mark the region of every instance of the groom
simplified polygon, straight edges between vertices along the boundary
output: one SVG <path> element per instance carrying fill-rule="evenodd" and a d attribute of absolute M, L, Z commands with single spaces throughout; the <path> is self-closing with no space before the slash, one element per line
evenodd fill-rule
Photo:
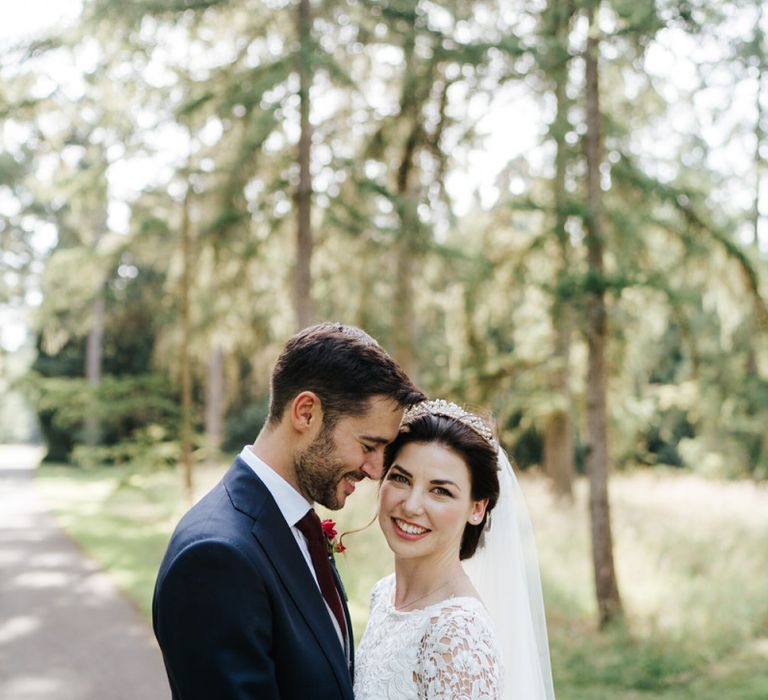
<path fill-rule="evenodd" d="M 245 447 L 218 485 L 185 515 L 173 534 L 157 577 L 153 602 L 154 628 L 164 659 L 174 700 L 282 699 L 352 700 L 353 638 L 345 596 L 312 507 L 314 502 L 339 510 L 362 478 L 381 478 L 384 447 L 396 437 L 403 408 L 425 398 L 375 340 L 357 328 L 327 323 L 311 327 L 290 338 L 274 366 L 268 419 L 253 445 Z"/>

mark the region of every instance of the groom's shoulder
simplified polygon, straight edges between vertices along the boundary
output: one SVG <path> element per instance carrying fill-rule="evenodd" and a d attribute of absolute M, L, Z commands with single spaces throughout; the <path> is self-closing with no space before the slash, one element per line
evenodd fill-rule
<path fill-rule="evenodd" d="M 234 507 L 227 486 L 227 481 L 231 479 L 231 473 L 235 467 L 234 464 L 228 473 L 206 494 L 186 512 L 177 525 L 171 537 L 169 544 L 169 550 L 178 550 L 195 541 L 237 538 L 239 534 L 249 530 L 248 523 L 242 522 L 244 515 Z"/>
<path fill-rule="evenodd" d="M 177 525 L 173 534 L 173 538 L 188 537 L 200 537 L 209 534 L 215 536 L 230 518 L 231 505 L 226 490 L 221 481 L 205 495 L 186 512 Z"/>
<path fill-rule="evenodd" d="M 219 483 L 184 515 L 177 525 L 169 541 L 160 570 L 161 574 L 185 558 L 194 557 L 209 552 L 230 550 L 244 556 L 253 548 L 249 523 L 243 521 L 243 515 L 233 508 L 224 485 Z"/>

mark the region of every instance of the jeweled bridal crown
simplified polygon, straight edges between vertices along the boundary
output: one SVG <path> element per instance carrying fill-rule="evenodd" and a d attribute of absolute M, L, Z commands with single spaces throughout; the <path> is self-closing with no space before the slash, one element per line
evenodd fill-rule
<path fill-rule="evenodd" d="M 431 415 L 438 415 L 456 419 L 471 429 L 495 447 L 496 443 L 493 432 L 485 422 L 477 415 L 467 411 L 455 403 L 442 399 L 421 401 L 405 410 L 401 424 L 405 426 L 422 416 Z"/>

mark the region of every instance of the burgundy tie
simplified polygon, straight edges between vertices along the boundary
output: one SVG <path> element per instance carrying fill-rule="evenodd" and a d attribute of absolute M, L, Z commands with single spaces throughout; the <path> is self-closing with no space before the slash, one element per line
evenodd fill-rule
<path fill-rule="evenodd" d="M 328 550 L 320 519 L 314 510 L 310 509 L 295 525 L 308 540 L 308 547 L 317 580 L 324 598 L 337 620 L 343 635 L 346 628 L 344 615 L 340 598 L 336 589 L 329 559 Z"/>

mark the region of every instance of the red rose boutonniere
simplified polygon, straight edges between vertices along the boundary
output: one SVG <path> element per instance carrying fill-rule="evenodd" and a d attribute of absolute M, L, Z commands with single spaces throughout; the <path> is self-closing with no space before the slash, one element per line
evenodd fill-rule
<path fill-rule="evenodd" d="M 336 553 L 341 553 L 345 551 L 345 547 L 340 540 L 336 541 L 337 535 L 336 525 L 334 521 L 330 519 L 326 519 L 321 522 L 323 532 L 325 537 L 329 555 L 332 556 Z"/>

